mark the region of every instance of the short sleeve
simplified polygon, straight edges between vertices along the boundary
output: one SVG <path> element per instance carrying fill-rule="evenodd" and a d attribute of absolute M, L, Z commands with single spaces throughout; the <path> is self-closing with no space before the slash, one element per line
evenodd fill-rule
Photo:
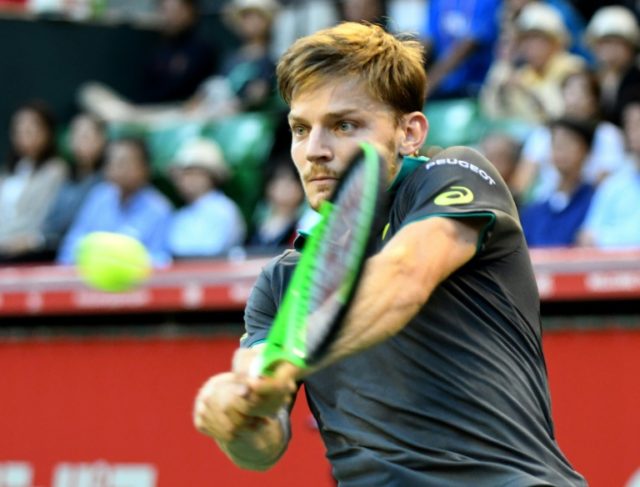
<path fill-rule="evenodd" d="M 480 237 L 479 247 L 491 229 L 492 233 L 499 232 L 503 241 L 507 241 L 506 234 L 522 235 L 516 207 L 508 188 L 493 165 L 477 151 L 466 147 L 452 147 L 439 153 L 414 170 L 406 182 L 400 188 L 396 197 L 397 204 L 392 218 L 395 222 L 395 227 L 399 228 L 413 222 L 436 216 L 455 218 L 477 218 L 486 219 L 486 225 Z"/>
<path fill-rule="evenodd" d="M 247 301 L 244 314 L 245 332 L 240 341 L 240 347 L 245 348 L 250 348 L 265 341 L 285 291 L 288 282 L 299 258 L 299 252 L 288 250 L 268 263 L 259 275 Z"/>

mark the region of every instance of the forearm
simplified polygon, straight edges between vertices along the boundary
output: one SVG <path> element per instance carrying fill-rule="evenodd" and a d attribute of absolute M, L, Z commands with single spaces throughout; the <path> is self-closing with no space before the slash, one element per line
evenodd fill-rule
<path fill-rule="evenodd" d="M 478 233 L 478 228 L 443 218 L 431 218 L 424 221 L 412 223 L 401 230 L 381 253 L 369 259 L 357 293 L 337 337 L 324 360 L 319 364 L 318 369 L 342 358 L 362 351 L 386 340 L 401 331 L 404 327 L 418 312 L 438 285 L 453 272 L 473 257 L 476 248 Z"/>
<path fill-rule="evenodd" d="M 448 53 L 430 69 L 429 76 L 429 92 L 434 91 L 440 84 L 445 77 L 463 63 L 473 52 L 477 46 L 476 42 L 470 39 L 465 39 L 459 43 Z"/>
<path fill-rule="evenodd" d="M 412 292 L 407 289 L 407 294 L 403 296 L 398 290 L 405 288 L 409 280 L 404 278 L 402 269 L 394 265 L 382 264 L 380 256 L 374 258 L 369 261 L 358 292 L 357 299 L 345 317 L 340 333 L 320 366 L 326 365 L 373 346 L 389 338 L 399 332 L 404 326 L 418 311 L 420 307 L 418 300 L 411 299 Z M 378 278 L 381 273 L 376 272 L 378 267 L 387 267 L 383 272 L 384 277 Z"/>

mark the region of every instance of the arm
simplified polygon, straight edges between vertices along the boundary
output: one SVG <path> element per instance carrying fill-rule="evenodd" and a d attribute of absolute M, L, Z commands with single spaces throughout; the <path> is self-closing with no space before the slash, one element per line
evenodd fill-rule
<path fill-rule="evenodd" d="M 477 42 L 472 39 L 463 39 L 453 47 L 454 48 L 433 65 L 429 72 L 429 81 L 427 87 L 427 95 L 433 92 L 447 75 L 456 69 L 460 65 L 473 53 L 477 46 Z"/>
<path fill-rule="evenodd" d="M 320 367 L 375 345 L 398 333 L 428 300 L 435 288 L 449 276 L 470 260 L 475 254 L 482 222 L 478 220 L 460 220 L 451 218 L 434 217 L 411 223 L 400 230 L 380 253 L 369 259 L 365 268 L 365 273 L 339 335 Z"/>

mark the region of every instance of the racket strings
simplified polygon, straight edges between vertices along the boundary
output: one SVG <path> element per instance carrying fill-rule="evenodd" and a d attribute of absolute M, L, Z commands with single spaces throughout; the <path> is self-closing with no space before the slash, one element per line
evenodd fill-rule
<path fill-rule="evenodd" d="M 334 210 L 329 216 L 325 229 L 324 246 L 318 254 L 316 261 L 317 270 L 315 286 L 310 289 L 311 295 L 311 311 L 315 311 L 328 300 L 337 298 L 340 302 L 347 298 L 342 291 L 340 284 L 345 282 L 345 276 L 355 271 L 359 266 L 362 250 L 360 250 L 362 237 L 366 239 L 371 221 L 371 213 L 376 209 L 372 207 L 371 198 L 365 198 L 367 182 L 364 164 L 349 173 L 348 177 L 343 181 L 341 190 L 334 202 Z"/>

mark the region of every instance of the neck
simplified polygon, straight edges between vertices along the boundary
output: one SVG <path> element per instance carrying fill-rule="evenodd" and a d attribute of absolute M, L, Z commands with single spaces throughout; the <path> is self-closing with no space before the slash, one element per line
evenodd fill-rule
<path fill-rule="evenodd" d="M 557 190 L 566 194 L 571 195 L 579 186 L 581 182 L 581 178 L 579 174 L 577 175 L 570 175 L 564 174 L 560 182 Z"/>
<path fill-rule="evenodd" d="M 138 187 L 130 189 L 125 189 L 121 187 L 120 190 L 120 203 L 123 205 L 127 203 L 142 187 Z"/>

